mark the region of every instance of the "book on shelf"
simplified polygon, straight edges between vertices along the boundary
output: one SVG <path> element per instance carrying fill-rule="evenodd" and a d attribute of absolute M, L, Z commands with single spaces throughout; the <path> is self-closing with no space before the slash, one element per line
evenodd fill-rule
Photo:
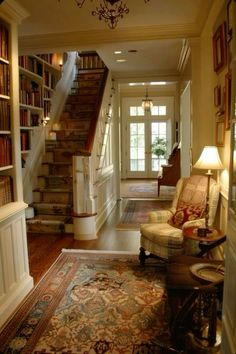
<path fill-rule="evenodd" d="M 29 132 L 27 131 L 23 132 L 21 131 L 20 135 L 21 145 L 21 149 L 22 151 L 26 151 L 29 150 Z"/>
<path fill-rule="evenodd" d="M 9 176 L 5 176 L 1 175 L 0 178 L 0 207 L 13 201 L 13 193 L 12 178 Z"/>
<path fill-rule="evenodd" d="M 12 160 L 11 147 L 12 147 L 11 142 L 11 137 L 9 136 L 4 135 L 0 135 L 0 167 L 3 167 L 8 166 L 12 164 Z"/>
<path fill-rule="evenodd" d="M 8 64 L 0 62 L 0 94 L 4 95 L 9 96 L 10 84 L 9 66 Z"/>
<path fill-rule="evenodd" d="M 24 104 L 38 107 L 42 107 L 43 103 L 42 96 L 42 86 L 38 84 L 38 83 L 24 75 L 20 75 L 20 90 L 19 94 L 20 98 L 20 103 Z"/>
<path fill-rule="evenodd" d="M 19 66 L 40 76 L 44 75 L 43 74 L 43 66 L 41 62 L 40 63 L 37 58 L 29 56 L 22 55 L 24 56 L 19 56 Z"/>
<path fill-rule="evenodd" d="M 10 59 L 9 58 L 8 45 L 8 41 L 9 37 L 8 34 L 8 30 L 1 22 L 0 25 L 0 57 L 6 60 Z"/>
<path fill-rule="evenodd" d="M 4 130 L 8 131 L 11 129 L 10 114 L 10 108 L 9 101 L 4 99 L 0 99 L 0 130 L 4 131 Z"/>

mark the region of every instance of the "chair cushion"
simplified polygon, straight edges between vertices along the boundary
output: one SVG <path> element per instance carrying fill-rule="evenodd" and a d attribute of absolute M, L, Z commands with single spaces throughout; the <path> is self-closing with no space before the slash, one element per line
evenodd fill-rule
<path fill-rule="evenodd" d="M 182 230 L 172 226 L 167 223 L 162 223 L 154 224 L 156 223 L 148 224 L 142 224 L 140 230 L 142 235 L 158 246 L 163 246 L 169 248 L 182 248 L 183 241 L 183 237 Z"/>
<path fill-rule="evenodd" d="M 168 223 L 173 226 L 180 228 L 182 228 L 182 226 L 185 222 L 194 220 L 202 217 L 205 209 L 206 203 L 207 181 L 206 176 L 194 175 L 186 179 L 184 183 L 183 188 L 178 201 L 176 211 L 173 215 L 169 220 Z"/>

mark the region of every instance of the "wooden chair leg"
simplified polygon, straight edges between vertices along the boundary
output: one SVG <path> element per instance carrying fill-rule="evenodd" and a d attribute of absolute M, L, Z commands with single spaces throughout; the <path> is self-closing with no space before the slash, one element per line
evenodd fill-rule
<path fill-rule="evenodd" d="M 145 249 L 142 247 L 140 247 L 139 260 L 141 265 L 144 265 L 145 263 L 146 258 L 147 258 L 145 253 Z"/>

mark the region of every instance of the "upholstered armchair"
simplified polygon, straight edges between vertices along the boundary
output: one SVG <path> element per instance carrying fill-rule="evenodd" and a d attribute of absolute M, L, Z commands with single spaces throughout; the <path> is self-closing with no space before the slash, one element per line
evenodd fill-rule
<path fill-rule="evenodd" d="M 195 241 L 191 242 L 185 241 L 183 235 L 183 229 L 187 227 L 204 227 L 205 223 L 204 212 L 205 212 L 207 191 L 207 177 L 200 175 L 193 175 L 187 178 L 182 178 L 177 182 L 175 195 L 171 207 L 167 210 L 160 210 L 149 212 L 149 223 L 141 225 L 140 253 L 139 255 L 140 263 L 144 264 L 146 258 L 154 255 L 162 259 L 167 260 L 170 256 L 183 254 L 196 255 L 199 250 L 198 245 Z M 209 192 L 209 227 L 213 225 L 217 208 L 219 196 L 219 185 L 215 180 L 211 178 Z"/>

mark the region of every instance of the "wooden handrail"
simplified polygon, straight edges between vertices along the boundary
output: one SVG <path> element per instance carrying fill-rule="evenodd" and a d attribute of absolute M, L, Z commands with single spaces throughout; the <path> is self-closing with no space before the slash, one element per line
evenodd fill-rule
<path fill-rule="evenodd" d="M 91 121 L 90 127 L 89 129 L 88 136 L 85 149 L 87 152 L 87 153 L 91 154 L 93 146 L 95 136 L 98 120 L 102 102 L 104 92 L 108 75 L 108 69 L 109 68 L 105 67 L 102 81 L 99 92 L 98 99 L 96 106 L 96 109 L 92 120 Z"/>

